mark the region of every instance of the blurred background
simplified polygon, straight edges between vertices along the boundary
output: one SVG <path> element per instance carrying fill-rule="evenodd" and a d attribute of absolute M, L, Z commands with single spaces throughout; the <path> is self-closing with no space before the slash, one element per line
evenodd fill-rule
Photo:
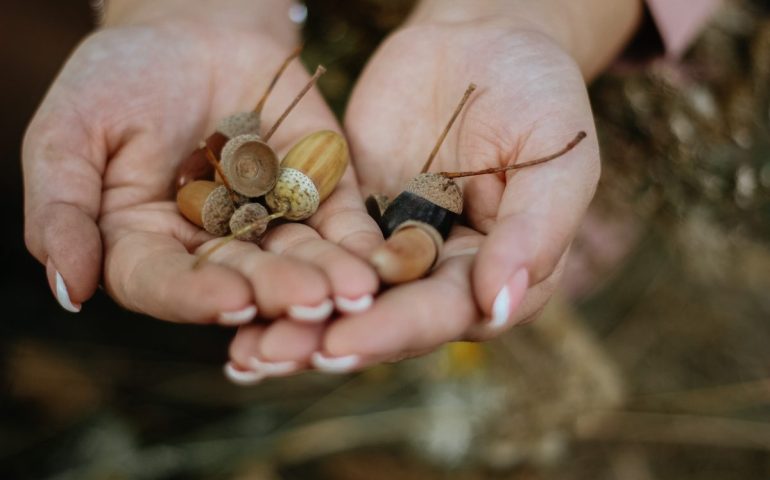
<path fill-rule="evenodd" d="M 48 290 L 44 269 L 26 251 L 23 243 L 20 143 L 24 128 L 68 53 L 93 27 L 93 16 L 85 0 L 8 0 L 0 17 L 0 149 L 9 171 L 1 177 L 0 213 L 6 221 L 0 249 L 6 272 L 0 279 L 0 386 L 0 478 L 5 479 L 487 479 L 770 479 L 770 9 L 764 0 L 729 0 L 681 62 L 651 61 L 642 68 L 615 68 L 590 87 L 603 151 L 603 178 L 585 228 L 574 244 L 570 279 L 539 321 L 483 345 L 455 343 L 430 356 L 341 378 L 307 374 L 246 389 L 229 385 L 221 374 L 229 333 L 219 328 L 170 325 L 123 311 L 100 292 L 76 317 L 61 310 Z M 361 67 L 381 39 L 402 21 L 413 2 L 405 0 L 309 1 L 304 62 L 330 67 L 320 86 L 339 114 Z"/>

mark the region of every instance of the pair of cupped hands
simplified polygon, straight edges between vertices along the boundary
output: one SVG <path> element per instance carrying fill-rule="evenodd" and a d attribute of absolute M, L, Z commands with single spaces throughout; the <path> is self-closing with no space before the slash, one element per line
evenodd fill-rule
<path fill-rule="evenodd" d="M 235 382 L 248 383 L 311 369 L 340 373 L 428 352 L 451 340 L 485 340 L 538 315 L 556 288 L 571 242 L 593 194 L 599 173 L 598 147 L 584 81 L 573 59 L 547 36 L 533 29 L 501 27 L 492 20 L 438 24 L 411 24 L 393 33 L 373 56 L 354 89 L 342 127 L 316 89 L 307 94 L 270 141 L 280 157 L 303 136 L 323 128 L 345 133 L 351 152 L 351 164 L 335 192 L 306 223 L 289 223 L 269 230 L 260 245 L 236 241 L 217 251 L 200 269 L 192 269 L 197 255 L 219 241 L 183 219 L 175 206 L 173 185 L 180 162 L 212 131 L 220 118 L 252 107 L 282 61 L 297 44 L 249 29 L 218 29 L 204 22 L 166 21 L 102 29 L 86 39 L 68 60 L 30 125 L 24 143 L 26 239 L 30 252 L 46 266 L 49 284 L 63 307 L 76 312 L 100 285 L 123 307 L 171 322 L 237 326 L 225 372 Z M 556 152 L 583 129 L 589 137 L 567 156 L 534 168 L 461 180 L 465 196 L 464 221 L 454 227 L 429 277 L 380 292 L 379 280 L 366 259 L 384 238 L 364 207 L 364 196 L 377 191 L 394 197 L 420 169 L 470 81 L 479 85 L 436 158 L 431 171 L 473 170 L 512 164 Z M 277 85 L 263 112 L 262 128 L 267 130 L 308 80 L 308 72 L 295 60 Z"/>

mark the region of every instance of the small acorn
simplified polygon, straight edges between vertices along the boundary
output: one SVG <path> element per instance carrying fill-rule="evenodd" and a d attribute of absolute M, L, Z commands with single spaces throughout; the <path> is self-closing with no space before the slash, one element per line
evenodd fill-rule
<path fill-rule="evenodd" d="M 239 207 L 233 214 L 229 221 L 229 226 L 236 239 L 246 241 L 257 242 L 261 236 L 266 230 L 270 219 L 270 215 L 265 207 L 258 203 L 248 203 Z"/>
<path fill-rule="evenodd" d="M 215 157 L 221 157 L 223 148 L 228 140 L 237 136 L 251 134 L 258 135 L 261 127 L 261 114 L 266 101 L 278 81 L 292 60 L 299 56 L 302 48 L 297 48 L 286 58 L 275 74 L 262 96 L 253 110 L 235 113 L 224 118 L 219 122 L 214 133 L 207 138 L 204 145 L 208 147 Z M 213 172 L 212 166 L 206 154 L 203 144 L 197 148 L 191 155 L 180 164 L 177 176 L 177 189 L 192 181 L 202 179 L 210 179 Z"/>
<path fill-rule="evenodd" d="M 236 208 L 236 204 L 231 193 L 225 186 L 211 181 L 197 180 L 187 184 L 177 192 L 177 204 L 181 214 L 191 222 L 212 234 L 219 236 L 225 235 L 230 232 L 229 221 Z M 242 198 L 238 200 L 246 200 Z"/>
<path fill-rule="evenodd" d="M 310 217 L 324 200 L 333 192 L 343 175 L 349 162 L 348 147 L 344 137 L 335 132 L 326 130 L 313 133 L 300 140 L 288 153 L 282 162 L 279 176 L 274 188 L 267 194 L 265 200 L 272 213 L 282 213 L 285 219 L 298 221 Z"/>
<path fill-rule="evenodd" d="M 403 191 L 381 212 L 378 223 L 387 241 L 375 250 L 370 260 L 383 282 L 391 284 L 403 283 L 423 277 L 433 266 L 454 222 L 463 213 L 463 193 L 455 178 L 496 173 L 538 165 L 562 156 L 574 148 L 587 134 L 582 131 L 560 151 L 542 158 L 518 164 L 476 171 L 427 173 L 429 168 L 449 130 L 476 86 L 471 83 L 439 138 L 421 172 L 407 183 Z M 371 196 L 366 202 L 370 211 L 381 202 Z"/>

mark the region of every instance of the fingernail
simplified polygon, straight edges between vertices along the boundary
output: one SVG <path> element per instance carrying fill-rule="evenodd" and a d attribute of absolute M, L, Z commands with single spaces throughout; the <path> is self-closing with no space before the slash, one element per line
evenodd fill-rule
<path fill-rule="evenodd" d="M 218 317 L 219 323 L 224 325 L 233 326 L 242 325 L 250 322 L 256 316 L 257 310 L 256 306 L 251 305 L 243 309 L 237 311 L 225 312 L 221 313 Z"/>
<path fill-rule="evenodd" d="M 289 306 L 288 313 L 291 318 L 297 320 L 311 322 L 321 322 L 327 319 L 331 314 L 334 308 L 334 302 L 330 299 L 323 300 L 323 302 L 316 306 L 311 307 L 305 306 Z"/>
<path fill-rule="evenodd" d="M 298 369 L 299 363 L 295 361 L 269 362 L 263 361 L 255 357 L 250 357 L 249 362 L 250 366 L 256 371 L 264 373 L 267 376 L 280 376 L 292 373 Z"/>
<path fill-rule="evenodd" d="M 335 296 L 335 302 L 337 309 L 344 313 L 360 313 L 369 309 L 373 303 L 373 295 L 367 294 L 355 299 L 351 299 L 340 296 Z"/>
<path fill-rule="evenodd" d="M 258 383 L 266 377 L 265 373 L 258 371 L 247 371 L 238 369 L 232 362 L 227 362 L 224 367 L 224 374 L 230 381 L 238 385 L 245 386 L 253 385 Z"/>
<path fill-rule="evenodd" d="M 316 352 L 311 356 L 311 361 L 314 367 L 318 370 L 326 373 L 337 374 L 341 374 L 348 373 L 357 367 L 360 362 L 360 357 L 357 355 L 351 355 L 339 357 L 330 357 L 326 356 L 320 352 Z"/>
<path fill-rule="evenodd" d="M 492 308 L 492 315 L 491 319 L 487 324 L 488 328 L 499 329 L 506 326 L 514 309 L 519 306 L 525 295 L 528 285 L 528 272 L 525 268 L 521 268 L 511 277 L 501 289 L 495 299 Z"/>
<path fill-rule="evenodd" d="M 76 304 L 71 301 L 66 285 L 63 278 L 57 270 L 55 276 L 56 297 L 60 305 L 66 310 L 73 313 L 77 313 L 81 310 L 82 306 L 81 304 Z"/>

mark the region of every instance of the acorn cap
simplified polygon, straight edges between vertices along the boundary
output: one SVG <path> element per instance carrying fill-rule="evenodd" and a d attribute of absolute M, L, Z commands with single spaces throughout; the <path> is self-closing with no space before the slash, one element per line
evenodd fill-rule
<path fill-rule="evenodd" d="M 284 218 L 296 221 L 303 220 L 310 217 L 317 210 L 320 203 L 320 194 L 311 179 L 301 171 L 291 168 L 281 168 L 279 177 L 274 188 L 266 195 L 265 200 L 272 213 L 284 212 Z"/>
<path fill-rule="evenodd" d="M 212 235 L 222 236 L 229 233 L 229 220 L 235 210 L 235 205 L 228 190 L 223 186 L 210 181 L 201 180 L 192 182 L 184 186 L 177 194 L 177 204 L 183 216 L 193 223 L 203 228 Z"/>
<path fill-rule="evenodd" d="M 279 170 L 279 163 L 276 155 L 270 147 L 256 135 L 240 135 L 229 140 L 223 148 L 221 158 L 221 167 L 231 187 L 237 192 L 248 197 L 256 197 L 264 195 L 274 187 Z"/>
<path fill-rule="evenodd" d="M 436 229 L 443 238 L 447 237 L 458 214 L 418 194 L 405 190 L 398 195 L 393 201 L 388 204 L 379 221 L 379 225 L 385 237 L 390 237 L 404 222 L 413 221 L 418 221 L 429 225 Z"/>
<path fill-rule="evenodd" d="M 230 230 L 235 233 L 247 227 L 255 225 L 248 233 L 236 236 L 237 239 L 247 241 L 257 242 L 261 236 L 266 230 L 269 222 L 267 209 L 262 205 L 258 203 L 248 203 L 236 209 L 229 221 Z"/>
<path fill-rule="evenodd" d="M 324 130 L 315 132 L 306 136 L 293 146 L 281 162 L 281 166 L 297 170 L 308 176 L 318 190 L 320 203 L 324 201 L 335 189 L 346 169 L 349 162 L 349 156 L 347 143 L 343 136 L 333 131 Z"/>
<path fill-rule="evenodd" d="M 436 173 L 421 173 L 408 182 L 405 187 L 404 191 L 410 192 L 427 200 L 460 216 L 463 210 L 463 194 L 458 184 L 453 180 Z"/>
<path fill-rule="evenodd" d="M 261 123 L 260 114 L 254 111 L 247 111 L 230 115 L 222 119 L 219 123 L 216 130 L 229 139 L 242 135 L 259 135 Z"/>

